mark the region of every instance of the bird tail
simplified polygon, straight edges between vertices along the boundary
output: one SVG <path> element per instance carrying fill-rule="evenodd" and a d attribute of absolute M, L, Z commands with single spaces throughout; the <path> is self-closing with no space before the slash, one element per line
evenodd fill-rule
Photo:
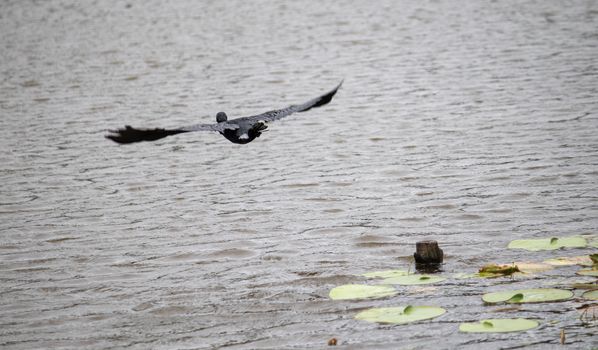
<path fill-rule="evenodd" d="M 264 121 L 259 121 L 252 126 L 252 130 L 256 132 L 260 132 L 266 130 L 268 127 Z"/>
<path fill-rule="evenodd" d="M 172 135 L 188 132 L 189 131 L 178 129 L 164 129 L 160 128 L 150 129 L 137 129 L 128 125 L 123 128 L 115 130 L 108 130 L 112 134 L 105 135 L 106 138 L 121 144 L 126 144 L 144 141 L 154 141 Z"/>
<path fill-rule="evenodd" d="M 252 127 L 249 132 L 250 135 L 255 135 L 253 136 L 258 137 L 260 136 L 262 132 L 266 131 L 266 130 L 268 127 L 265 122 L 261 121 L 257 121 Z"/>

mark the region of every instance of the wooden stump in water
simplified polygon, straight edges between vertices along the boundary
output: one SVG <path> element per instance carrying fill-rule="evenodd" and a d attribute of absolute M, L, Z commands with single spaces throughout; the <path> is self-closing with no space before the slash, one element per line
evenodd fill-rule
<path fill-rule="evenodd" d="M 416 251 L 414 254 L 416 265 L 420 264 L 431 265 L 437 265 L 443 263 L 443 251 L 439 247 L 437 242 L 433 240 L 427 240 L 423 241 L 416 242 Z"/>

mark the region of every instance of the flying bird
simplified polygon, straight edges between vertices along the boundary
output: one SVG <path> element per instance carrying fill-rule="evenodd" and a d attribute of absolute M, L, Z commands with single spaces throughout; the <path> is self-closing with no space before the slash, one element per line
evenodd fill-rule
<path fill-rule="evenodd" d="M 123 128 L 115 130 L 109 130 L 110 134 L 104 136 L 107 138 L 121 144 L 126 144 L 144 141 L 154 141 L 172 135 L 183 133 L 199 131 L 211 131 L 218 132 L 231 142 L 239 144 L 246 144 L 259 137 L 264 130 L 267 129 L 267 123 L 283 118 L 297 112 L 304 112 L 314 108 L 328 104 L 341 86 L 343 82 L 342 80 L 334 89 L 323 95 L 308 101 L 302 104 L 292 105 L 286 108 L 270 111 L 257 115 L 246 117 L 242 117 L 229 120 L 225 112 L 218 112 L 216 115 L 216 124 L 198 124 L 190 126 L 171 129 L 158 128 L 150 129 L 138 129 L 127 125 Z"/>

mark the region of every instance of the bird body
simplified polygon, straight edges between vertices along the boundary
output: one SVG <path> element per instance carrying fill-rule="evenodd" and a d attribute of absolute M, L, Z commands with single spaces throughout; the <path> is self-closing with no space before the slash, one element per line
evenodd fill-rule
<path fill-rule="evenodd" d="M 171 129 L 156 128 L 154 129 L 140 129 L 134 128 L 128 125 L 123 128 L 115 130 L 110 130 L 111 134 L 106 135 L 105 137 L 121 144 L 126 144 L 144 141 L 154 141 L 171 135 L 199 131 L 213 131 L 218 132 L 231 142 L 239 144 L 246 144 L 252 141 L 260 135 L 267 127 L 266 123 L 280 119 L 297 112 L 303 112 L 329 103 L 342 84 L 342 80 L 334 89 L 327 93 L 302 104 L 290 106 L 282 109 L 269 111 L 258 115 L 247 117 L 242 117 L 229 120 L 225 112 L 216 113 L 216 124 L 198 124 L 186 127 Z"/>
<path fill-rule="evenodd" d="M 267 129 L 267 125 L 263 122 L 259 121 L 255 122 L 250 120 L 240 120 L 238 122 L 239 128 L 235 129 L 225 129 L 221 134 L 230 141 L 234 143 L 243 144 L 248 143 L 252 141 L 256 138 L 260 136 L 263 130 Z"/>

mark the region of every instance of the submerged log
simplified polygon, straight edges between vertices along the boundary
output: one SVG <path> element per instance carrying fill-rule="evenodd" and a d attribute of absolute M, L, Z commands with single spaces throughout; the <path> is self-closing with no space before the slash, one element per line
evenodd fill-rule
<path fill-rule="evenodd" d="M 443 251 L 439 247 L 437 242 L 433 240 L 427 240 L 423 241 L 416 242 L 416 251 L 414 254 L 416 264 L 441 264 L 443 261 Z"/>

